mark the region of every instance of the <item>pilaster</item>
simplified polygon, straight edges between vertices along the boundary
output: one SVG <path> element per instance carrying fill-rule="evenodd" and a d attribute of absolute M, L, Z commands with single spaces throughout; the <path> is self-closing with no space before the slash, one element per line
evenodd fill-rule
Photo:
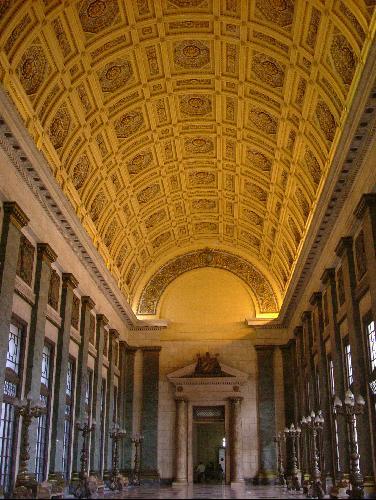
<path fill-rule="evenodd" d="M 17 265 L 22 228 L 28 224 L 29 219 L 21 209 L 15 202 L 3 202 L 3 209 L 4 213 L 0 243 L 0 367 L 0 387 L 4 387 L 5 373 L 5 368 L 8 348 L 9 330 L 9 326 L 11 321 L 13 298 L 15 285 Z M 3 391 L 0 391 L 0 405 L 3 398 Z"/>
<path fill-rule="evenodd" d="M 114 355 L 116 351 L 115 345 L 119 337 L 118 331 L 114 329 L 109 329 L 109 366 L 107 376 L 106 412 L 105 429 L 106 429 L 104 443 L 104 468 L 106 472 L 111 469 L 112 457 L 112 450 L 111 441 L 109 434 L 114 421 L 114 384 L 115 362 Z"/>
<path fill-rule="evenodd" d="M 27 375 L 25 383 L 25 394 L 29 395 L 34 400 L 40 400 L 42 365 L 42 355 L 45 337 L 46 317 L 51 271 L 51 264 L 58 258 L 49 245 L 45 243 L 37 243 L 37 257 L 34 286 L 35 302 L 32 309 L 29 333 L 28 351 L 25 371 Z M 30 455 L 29 466 L 31 471 L 34 471 L 37 433 L 37 420 L 34 420 L 30 427 Z"/>
<path fill-rule="evenodd" d="M 69 349 L 70 333 L 72 309 L 73 293 L 78 286 L 78 282 L 72 273 L 63 273 L 62 280 L 62 291 L 60 313 L 61 311 L 62 322 L 58 337 L 56 349 L 56 362 L 55 375 L 54 398 L 51 427 L 50 469 L 50 477 L 64 476 L 63 465 L 65 412 L 66 396 L 66 389 L 67 369 L 69 357 Z"/>
<path fill-rule="evenodd" d="M 97 319 L 96 330 L 96 345 L 97 355 L 95 359 L 94 366 L 93 400 L 93 419 L 96 424 L 96 429 L 92 436 L 91 445 L 91 458 L 90 462 L 91 468 L 91 472 L 99 477 L 101 476 L 100 466 L 101 462 L 101 454 L 104 450 L 101 450 L 101 402 L 102 380 L 103 351 L 104 341 L 104 327 L 108 324 L 108 320 L 104 314 L 97 314 L 96 319 Z"/>
<path fill-rule="evenodd" d="M 76 394 L 75 417 L 75 421 L 83 422 L 86 416 L 85 413 L 85 402 L 86 390 L 88 379 L 87 362 L 88 364 L 88 354 L 90 331 L 90 322 L 91 312 L 95 305 L 94 301 L 88 296 L 82 296 L 81 301 L 80 330 L 81 342 L 79 348 L 76 370 L 77 374 L 76 383 Z M 80 468 L 80 452 L 82 448 L 83 441 L 81 433 L 75 431 L 74 436 L 72 460 L 72 474 L 77 478 Z"/>
<path fill-rule="evenodd" d="M 142 420 L 142 432 L 144 439 L 142 450 L 142 460 L 141 458 L 142 473 L 144 478 L 155 479 L 159 479 L 158 466 L 158 420 L 159 378 L 159 358 L 161 347 L 147 346 L 149 347 L 142 347 L 143 363 L 142 362 L 143 372 L 143 381 Z"/>

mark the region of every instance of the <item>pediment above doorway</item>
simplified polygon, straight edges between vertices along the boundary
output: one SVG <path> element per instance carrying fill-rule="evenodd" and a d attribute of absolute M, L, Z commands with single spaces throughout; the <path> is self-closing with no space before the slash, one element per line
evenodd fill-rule
<path fill-rule="evenodd" d="M 220 372 L 218 371 L 216 375 L 202 375 L 197 372 L 197 362 L 183 367 L 167 375 L 168 380 L 175 386 L 175 393 L 176 397 L 187 397 L 188 399 L 206 397 L 210 399 L 212 395 L 218 399 L 219 393 L 221 398 L 235 396 L 241 396 L 242 388 L 249 376 L 248 374 L 239 370 L 219 362 Z"/>

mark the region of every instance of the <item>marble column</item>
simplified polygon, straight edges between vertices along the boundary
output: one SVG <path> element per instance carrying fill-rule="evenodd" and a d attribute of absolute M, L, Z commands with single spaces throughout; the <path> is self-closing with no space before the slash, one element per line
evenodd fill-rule
<path fill-rule="evenodd" d="M 32 309 L 28 341 L 28 350 L 25 371 L 27 375 L 25 382 L 25 394 L 30 396 L 33 400 L 40 400 L 42 365 L 42 353 L 45 339 L 46 317 L 51 271 L 51 264 L 56 260 L 57 256 L 47 243 L 37 243 L 37 258 L 34 284 L 35 302 Z M 34 419 L 29 429 L 30 455 L 29 465 L 30 471 L 34 471 L 36 450 L 37 430 L 38 420 Z"/>
<path fill-rule="evenodd" d="M 91 312 L 95 305 L 92 299 L 88 296 L 81 296 L 81 303 L 80 330 L 81 342 L 79 348 L 76 370 L 77 375 L 76 382 L 76 393 L 75 416 L 75 421 L 83 422 L 86 416 L 85 407 L 85 401 L 88 373 L 87 368 L 90 331 L 90 324 Z M 80 470 L 80 454 L 83 443 L 82 434 L 79 432 L 74 432 L 73 450 L 72 459 L 72 478 L 78 479 L 78 474 Z"/>
<path fill-rule="evenodd" d="M 62 278 L 62 288 L 60 312 L 62 320 L 56 348 L 55 367 L 55 375 L 54 398 L 51 427 L 51 444 L 50 453 L 49 476 L 49 480 L 57 480 L 61 477 L 64 478 L 63 463 L 65 414 L 67 369 L 69 358 L 69 348 L 73 295 L 73 293 L 79 284 L 76 278 L 70 273 L 63 273 Z"/>
<path fill-rule="evenodd" d="M 141 464 L 142 474 L 144 478 L 157 480 L 159 479 L 158 466 L 158 410 L 159 388 L 159 356 L 161 348 L 159 347 L 148 346 L 142 348 L 143 361 L 142 366 L 143 370 L 142 412 L 141 431 L 144 437 L 141 459 Z"/>
<path fill-rule="evenodd" d="M 230 474 L 231 486 L 233 487 L 244 484 L 243 470 L 242 441 L 242 428 L 241 405 L 243 398 L 241 397 L 229 397 L 229 418 L 230 440 L 229 444 L 230 446 Z"/>
<path fill-rule="evenodd" d="M 114 329 L 109 329 L 109 366 L 107 376 L 106 410 L 104 449 L 104 463 L 105 477 L 109 477 L 109 472 L 112 466 L 112 441 L 109 436 L 109 434 L 113 425 L 114 413 L 114 384 L 115 362 L 114 356 L 116 351 L 115 346 L 119 337 L 118 331 Z"/>
<path fill-rule="evenodd" d="M 92 413 L 93 419 L 96 424 L 96 430 L 92 434 L 90 455 L 91 453 L 90 468 L 90 472 L 99 478 L 101 475 L 100 467 L 101 463 L 101 403 L 102 381 L 103 350 L 104 342 L 104 327 L 108 324 L 108 320 L 104 314 L 97 314 L 96 319 L 96 347 L 97 353 L 94 364 L 94 373 L 93 394 Z"/>
<path fill-rule="evenodd" d="M 120 343 L 119 356 L 120 377 L 119 382 L 119 416 L 120 426 L 127 431 L 127 438 L 120 441 L 120 468 L 127 473 L 132 469 L 132 448 L 130 442 L 130 437 L 133 431 L 133 405 L 134 383 L 134 376 L 135 354 L 137 349 L 129 346 L 126 342 L 122 341 Z"/>
<path fill-rule="evenodd" d="M 9 330 L 12 314 L 12 307 L 20 242 L 22 228 L 28 224 L 29 220 L 16 202 L 3 202 L 3 211 L 4 211 L 0 244 L 0 367 L 0 387 L 4 387 L 5 375 L 5 370 L 8 348 Z M 1 406 L 4 391 L 0 390 L 0 404 Z"/>
<path fill-rule="evenodd" d="M 276 479 L 276 449 L 274 439 L 276 433 L 275 416 L 274 379 L 274 346 L 256 346 L 258 370 L 258 412 L 259 434 L 259 471 L 258 476 L 260 484 L 269 484 Z"/>
<path fill-rule="evenodd" d="M 187 462 L 188 428 L 187 401 L 183 398 L 176 398 L 176 439 L 175 443 L 176 451 L 176 473 L 173 485 L 186 485 L 188 480 L 187 471 Z"/>

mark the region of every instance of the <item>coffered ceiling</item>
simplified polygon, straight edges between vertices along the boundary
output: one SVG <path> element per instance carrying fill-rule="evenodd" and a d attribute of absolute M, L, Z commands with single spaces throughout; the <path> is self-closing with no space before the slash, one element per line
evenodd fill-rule
<path fill-rule="evenodd" d="M 118 0 L 39 0 L 22 1 L 0 0 L 0 79 L 22 117 L 37 147 L 42 150 L 57 180 L 129 302 L 133 301 L 145 285 L 145 279 L 178 255 L 209 247 L 236 254 L 250 263 L 272 288 L 279 308 L 327 175 L 374 32 L 373 0 Z"/>

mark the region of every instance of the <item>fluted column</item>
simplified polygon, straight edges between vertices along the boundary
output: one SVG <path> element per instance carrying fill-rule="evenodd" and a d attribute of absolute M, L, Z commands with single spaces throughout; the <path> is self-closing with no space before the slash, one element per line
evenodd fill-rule
<path fill-rule="evenodd" d="M 3 202 L 3 208 L 4 214 L 3 219 L 0 246 L 0 367 L 0 387 L 4 387 L 5 373 L 5 369 L 8 347 L 9 329 L 12 313 L 12 307 L 20 242 L 21 236 L 21 229 L 28 224 L 29 220 L 16 202 Z M 3 389 L 0 392 L 0 406 L 3 398 Z"/>
<path fill-rule="evenodd" d="M 183 485 L 187 483 L 187 435 L 188 431 L 187 427 L 188 423 L 187 416 L 187 401 L 183 398 L 176 398 L 176 447 L 176 473 L 174 485 Z"/>
<path fill-rule="evenodd" d="M 55 479 L 59 475 L 64 477 L 63 464 L 64 440 L 65 414 L 67 369 L 69 357 L 69 348 L 73 295 L 73 290 L 78 287 L 78 282 L 72 273 L 64 273 L 62 277 L 62 283 L 61 312 L 62 322 L 58 337 L 56 352 L 55 387 L 54 388 L 54 401 L 52 417 L 51 442 L 49 476 Z"/>
<path fill-rule="evenodd" d="M 85 401 L 88 373 L 87 368 L 90 331 L 90 324 L 91 312 L 95 305 L 92 299 L 88 296 L 81 296 L 81 309 L 80 330 L 81 342 L 79 348 L 76 371 L 77 371 L 76 394 L 75 417 L 75 421 L 83 422 L 85 418 Z M 72 476 L 77 477 L 80 470 L 80 452 L 82 448 L 83 441 L 81 432 L 75 432 L 74 437 L 72 464 Z"/>
<path fill-rule="evenodd" d="M 241 409 L 242 397 L 229 397 L 229 407 L 230 439 L 230 472 L 231 486 L 236 486 L 244 483 L 243 473 L 242 454 L 242 426 Z"/>

